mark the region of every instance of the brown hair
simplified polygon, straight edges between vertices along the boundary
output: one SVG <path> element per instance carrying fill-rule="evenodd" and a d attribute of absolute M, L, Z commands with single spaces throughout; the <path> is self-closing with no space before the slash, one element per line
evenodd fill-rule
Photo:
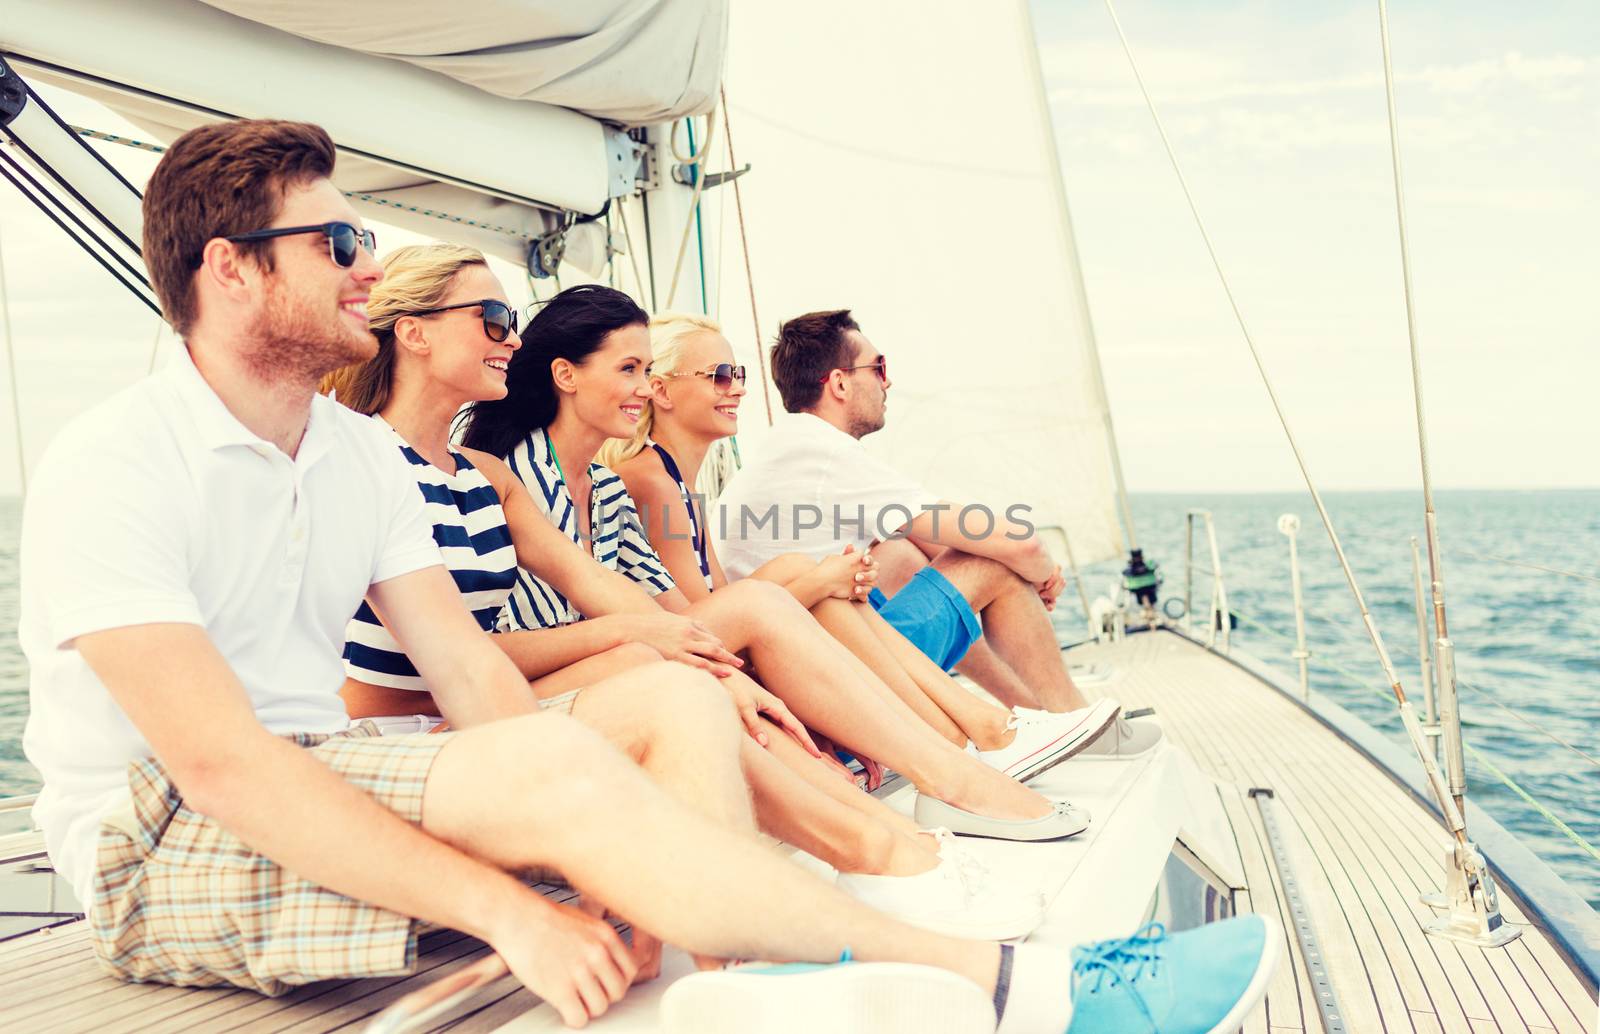
<path fill-rule="evenodd" d="M 166 151 L 149 181 L 143 199 L 143 256 L 165 316 L 180 337 L 188 333 L 197 317 L 194 278 L 210 239 L 268 228 L 279 211 L 286 188 L 331 175 L 335 162 L 335 147 L 326 132 L 316 125 L 276 120 L 241 120 L 202 126 L 184 134 Z M 239 249 L 269 273 L 273 268 L 269 241 L 239 243 Z"/>
<path fill-rule="evenodd" d="M 339 402 L 367 416 L 382 411 L 392 396 L 396 349 L 394 329 L 400 317 L 444 304 L 460 271 L 471 265 L 488 265 L 483 254 L 473 248 L 447 243 L 401 247 L 384 258 L 385 276 L 373 289 L 367 305 L 368 327 L 378 340 L 378 351 L 372 359 L 340 369 L 322 379 L 320 391 L 335 394 Z"/>
<path fill-rule="evenodd" d="M 806 411 L 815 406 L 821 397 L 823 383 L 831 371 L 848 365 L 854 359 L 854 350 L 845 337 L 847 332 L 861 330 L 848 309 L 807 313 L 780 324 L 777 339 L 771 350 L 772 375 L 786 410 L 792 413 Z"/>

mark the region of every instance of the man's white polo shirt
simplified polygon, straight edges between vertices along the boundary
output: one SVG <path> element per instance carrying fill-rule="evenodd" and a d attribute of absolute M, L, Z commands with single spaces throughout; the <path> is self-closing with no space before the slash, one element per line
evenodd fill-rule
<path fill-rule="evenodd" d="M 25 753 L 45 779 L 33 816 L 44 830 L 51 859 L 87 903 L 100 820 L 128 802 L 127 765 L 153 752 L 74 648 L 74 637 L 118 627 L 169 622 L 200 624 L 242 682 L 262 723 L 273 732 L 329 732 L 348 726 L 339 692 L 345 629 L 370 585 L 441 562 L 417 485 L 385 429 L 325 397 L 314 398 L 309 424 L 295 459 L 255 435 L 235 419 L 182 350 L 169 367 L 84 414 L 57 435 L 34 474 L 22 519 L 20 640 L 31 668 L 30 713 L 24 737 Z"/>
<path fill-rule="evenodd" d="M 811 413 L 790 413 L 777 418 L 747 463 L 735 474 L 708 514 L 718 539 L 717 556 L 729 578 L 744 578 L 763 564 L 785 553 L 802 553 L 818 560 L 841 551 L 847 542 L 863 551 L 876 540 L 886 539 L 940 498 L 868 452 L 859 440 Z"/>

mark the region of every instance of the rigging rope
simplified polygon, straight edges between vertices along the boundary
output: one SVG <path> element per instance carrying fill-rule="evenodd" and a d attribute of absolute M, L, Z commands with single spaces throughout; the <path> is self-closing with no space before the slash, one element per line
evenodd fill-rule
<path fill-rule="evenodd" d="M 4 331 L 6 357 L 11 395 L 20 492 L 25 496 L 27 491 L 27 476 L 23 438 L 23 424 L 20 412 L 20 391 L 17 378 L 9 303 L 9 295 L 5 272 L 3 248 L 0 248 L 0 328 Z"/>
<path fill-rule="evenodd" d="M 756 294 L 751 263 L 740 185 L 740 179 L 736 177 L 732 181 L 751 311 L 755 334 L 755 345 L 763 392 L 766 418 L 770 427 L 774 422 L 765 352 L 762 344 L 760 326 L 756 305 Z M 738 169 L 734 148 L 730 116 L 725 87 L 721 87 L 720 94 L 730 172 Z"/>
<path fill-rule="evenodd" d="M 1450 551 L 1452 554 L 1480 560 L 1498 563 L 1509 566 L 1531 569 L 1597 584 L 1600 584 L 1600 577 L 1550 567 L 1525 561 L 1521 561 L 1489 554 L 1482 554 L 1455 548 Z"/>
<path fill-rule="evenodd" d="M 1401 716 L 1433 790 L 1439 796 L 1446 822 L 1460 843 L 1465 843 L 1465 829 L 1461 811 L 1426 747 L 1421 728 L 1392 663 L 1320 492 L 1317 488 L 1229 282 L 1162 121 L 1138 67 L 1111 0 L 1103 0 L 1137 84 L 1147 106 L 1239 329 L 1328 536 L 1350 589 L 1360 609 L 1363 623 L 1399 706 Z"/>
<path fill-rule="evenodd" d="M 624 236 L 624 240 L 633 274 L 638 300 L 642 306 L 647 295 L 646 284 L 642 277 L 626 214 L 626 204 L 618 204 L 617 210 Z"/>
<path fill-rule="evenodd" d="M 707 116 L 706 134 L 697 152 L 688 158 L 680 156 L 676 146 L 676 137 L 678 122 L 674 122 L 668 145 L 675 159 L 694 169 L 695 180 L 687 217 L 674 264 L 665 306 L 669 312 L 672 308 L 691 232 L 698 221 L 700 200 L 705 180 L 704 158 L 710 151 L 714 136 L 715 118 L 715 108 Z M 694 146 L 691 124 L 690 129 L 691 150 Z"/>

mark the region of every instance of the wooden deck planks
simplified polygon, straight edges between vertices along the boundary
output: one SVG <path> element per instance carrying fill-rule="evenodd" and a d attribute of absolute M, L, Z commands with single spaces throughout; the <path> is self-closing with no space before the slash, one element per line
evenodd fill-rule
<path fill-rule="evenodd" d="M 1509 949 L 1487 951 L 1426 936 L 1421 925 L 1434 914 L 1417 900 L 1421 892 L 1439 889 L 1448 836 L 1436 820 L 1390 779 L 1300 708 L 1227 662 L 1173 636 L 1147 635 L 1109 646 L 1081 647 L 1071 657 L 1111 663 L 1120 676 L 1100 688 L 1130 706 L 1152 705 L 1169 718 L 1165 726 L 1211 776 L 1240 785 L 1271 785 L 1297 830 L 1296 868 L 1308 852 L 1326 879 L 1309 891 L 1336 985 L 1353 1030 L 1479 1032 L 1589 1031 L 1596 1003 L 1540 932 L 1531 928 Z M 1243 848 L 1242 817 L 1255 827 L 1258 819 L 1228 809 Z M 1502 903 L 1508 921 L 1527 922 L 1509 900 Z M 1321 1029 L 1309 1008 L 1304 1030 Z M 1296 1028 L 1272 1012 L 1269 1024 Z M 1251 872 L 1252 902 L 1263 902 Z M 1300 871 L 1303 886 L 1314 881 L 1312 872 Z"/>

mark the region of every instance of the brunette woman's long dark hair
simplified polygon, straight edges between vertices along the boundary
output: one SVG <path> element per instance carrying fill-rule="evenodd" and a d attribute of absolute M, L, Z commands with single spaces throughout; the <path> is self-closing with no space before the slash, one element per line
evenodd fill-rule
<path fill-rule="evenodd" d="M 559 395 L 554 383 L 550 363 L 559 357 L 581 366 L 612 331 L 635 325 L 648 326 L 649 315 L 623 292 L 601 285 L 578 285 L 560 292 L 538 310 L 520 336 L 521 346 L 510 360 L 507 377 L 508 394 L 501 400 L 474 402 L 463 416 L 463 445 L 505 458 L 531 431 L 549 426 L 557 416 Z"/>

